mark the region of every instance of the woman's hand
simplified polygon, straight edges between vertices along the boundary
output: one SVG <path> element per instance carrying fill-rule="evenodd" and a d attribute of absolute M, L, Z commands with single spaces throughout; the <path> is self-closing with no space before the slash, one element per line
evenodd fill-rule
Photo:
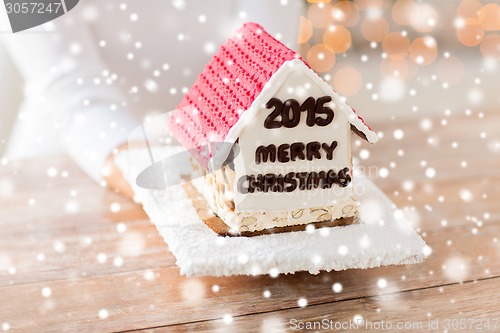
<path fill-rule="evenodd" d="M 123 174 L 117 166 L 115 162 L 115 158 L 117 154 L 121 152 L 129 149 L 129 143 L 120 146 L 113 150 L 113 151 L 109 156 L 105 163 L 104 170 L 104 178 L 107 183 L 108 187 L 115 192 L 121 194 L 133 201 L 134 195 L 133 191 L 130 185 L 126 180 Z"/>

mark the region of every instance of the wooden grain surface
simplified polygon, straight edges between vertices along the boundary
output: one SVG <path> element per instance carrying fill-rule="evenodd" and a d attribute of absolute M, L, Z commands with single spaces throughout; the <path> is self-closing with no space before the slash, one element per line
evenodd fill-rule
<path fill-rule="evenodd" d="M 445 332 L 445 319 L 468 320 L 466 329 L 449 327 L 448 331 L 500 331 L 500 322 L 493 328 L 494 320 L 500 321 L 500 116 L 489 112 L 482 116 L 475 114 L 448 116 L 446 126 L 441 125 L 441 118 L 432 119 L 433 130 L 422 130 L 418 123 L 388 123 L 377 126 L 385 137 L 373 147 L 363 143 L 355 148 L 355 157 L 362 148 L 370 151 L 369 158 L 360 160 L 372 179 L 387 193 L 420 232 L 432 249 L 432 255 L 423 264 L 325 273 L 314 276 L 304 272 L 283 276 L 182 278 L 170 251 L 139 206 L 94 184 L 67 157 L 59 156 L 9 163 L 0 167 L 0 328 L 15 332 L 94 332 L 127 331 L 175 332 L 179 331 L 256 332 L 284 332 L 304 324 L 327 320 L 337 324 L 362 318 L 367 323 L 404 323 L 418 325 L 409 329 L 380 327 L 371 331 L 390 332 Z M 404 131 L 404 139 L 396 140 L 392 134 L 396 128 Z M 363 332 L 370 330 L 362 325 L 348 330 Z M 341 293 L 331 290 L 335 282 L 342 285 Z M 58 170 L 55 177 L 48 177 L 49 167 Z M 490 320 L 490 329 L 477 326 Z M 435 171 L 435 177 L 429 177 L 429 167 Z"/>

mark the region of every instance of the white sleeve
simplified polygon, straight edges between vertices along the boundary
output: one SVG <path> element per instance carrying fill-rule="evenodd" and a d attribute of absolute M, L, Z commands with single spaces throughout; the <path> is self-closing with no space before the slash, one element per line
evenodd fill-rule
<path fill-rule="evenodd" d="M 44 26 L 54 27 L 47 32 L 40 28 L 26 33 L 10 34 L 3 34 L 2 38 L 26 83 L 24 92 L 26 100 L 43 101 L 44 111 L 54 127 L 58 129 L 60 139 L 68 153 L 87 174 L 96 181 L 102 181 L 101 171 L 105 161 L 114 148 L 127 142 L 129 133 L 139 125 L 127 108 L 126 95 L 113 85 L 112 79 L 103 75 L 106 69 L 99 55 L 99 41 L 93 39 L 88 25 L 75 19 L 70 21 L 62 17 Z"/>

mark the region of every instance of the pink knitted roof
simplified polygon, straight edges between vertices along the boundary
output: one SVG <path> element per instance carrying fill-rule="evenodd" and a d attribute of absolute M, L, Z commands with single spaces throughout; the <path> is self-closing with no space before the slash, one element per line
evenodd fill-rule
<path fill-rule="evenodd" d="M 221 148 L 221 144 L 216 144 L 208 147 L 209 143 L 223 143 L 230 129 L 237 123 L 242 113 L 248 110 L 263 88 L 277 70 L 287 61 L 295 59 L 303 59 L 298 54 L 267 33 L 261 26 L 255 23 L 246 23 L 230 38 L 220 48 L 217 53 L 207 65 L 171 116 L 169 120 L 168 126 L 173 136 L 206 168 L 210 159 Z M 359 116 L 360 121 L 369 128 Z"/>
<path fill-rule="evenodd" d="M 235 125 L 242 113 L 249 109 L 252 103 L 260 93 L 264 86 L 285 61 L 302 58 L 296 53 L 267 33 L 262 27 L 255 23 L 246 23 L 229 39 L 220 48 L 217 53 L 207 65 L 170 118 L 169 127 L 174 137 L 195 155 L 206 168 L 208 160 L 214 152 L 205 153 L 208 142 L 223 142 L 231 127 Z"/>

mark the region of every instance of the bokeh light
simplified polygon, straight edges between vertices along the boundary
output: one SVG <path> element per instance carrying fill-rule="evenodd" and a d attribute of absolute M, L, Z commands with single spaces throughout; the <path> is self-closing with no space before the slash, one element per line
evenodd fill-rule
<path fill-rule="evenodd" d="M 392 7 L 391 12 L 392 17 L 395 22 L 400 25 L 411 25 L 411 15 L 416 9 L 417 6 L 415 2 L 411 0 L 397 0 Z"/>
<path fill-rule="evenodd" d="M 351 66 L 346 66 L 339 69 L 335 74 L 333 78 L 333 87 L 341 94 L 346 96 L 350 96 L 354 95 L 359 92 L 362 86 L 363 82 L 362 75 L 358 70 Z"/>
<path fill-rule="evenodd" d="M 389 31 L 389 25 L 386 19 L 381 16 L 373 18 L 368 17 L 364 20 L 361 26 L 361 30 L 363 37 L 369 41 L 374 42 L 381 42 L 388 33 Z"/>
<path fill-rule="evenodd" d="M 338 25 L 332 25 L 327 29 L 326 29 L 323 35 L 323 42 L 326 47 L 335 53 L 344 53 L 350 48 L 351 44 L 351 35 L 349 31 L 345 27 Z"/>
<path fill-rule="evenodd" d="M 432 81 L 439 80 L 443 89 L 464 82 L 467 67 L 466 62 L 458 55 L 469 47 L 486 59 L 488 68 L 496 67 L 495 63 L 500 61 L 500 1 L 458 0 L 452 2 L 436 2 L 416 0 L 307 0 L 310 4 L 307 17 L 301 18 L 299 38 L 300 50 L 312 68 L 321 73 L 328 73 L 326 77 L 343 95 L 350 96 L 359 93 L 365 81 L 367 90 L 371 90 L 373 100 L 389 100 L 387 93 L 391 87 L 402 87 L 401 81 L 407 82 L 419 76 L 424 85 L 429 85 Z M 372 90 L 375 87 L 367 75 L 357 66 L 349 64 L 352 54 L 363 63 L 378 66 L 385 83 L 384 89 Z M 430 67 L 432 72 L 431 76 L 420 76 L 422 66 Z M 408 86 L 408 93 L 413 97 L 416 91 Z M 406 91 L 406 87 L 397 91 Z"/>
<path fill-rule="evenodd" d="M 417 38 L 411 43 L 409 51 L 410 51 L 410 56 L 412 60 L 416 63 L 420 65 L 429 65 L 433 63 L 436 58 L 438 53 L 436 40 L 433 37 L 428 36 L 422 37 Z"/>
<path fill-rule="evenodd" d="M 461 23 L 457 28 L 457 32 L 456 32 L 458 40 L 464 45 L 470 47 L 474 46 L 479 45 L 483 38 L 485 34 L 484 30 L 478 20 L 474 18 L 468 18 L 463 20 L 463 24 Z"/>
<path fill-rule="evenodd" d="M 355 26 L 358 22 L 360 17 L 359 9 L 358 9 L 357 5 L 349 1 L 339 1 L 333 5 L 333 9 L 331 11 L 331 15 L 333 19 L 336 24 L 340 24 L 347 27 L 351 27 Z"/>
<path fill-rule="evenodd" d="M 461 1 L 457 8 L 457 15 L 458 17 L 463 19 L 470 18 L 476 18 L 477 14 L 480 10 L 482 5 L 480 0 L 464 0 L 462 1 Z"/>
<path fill-rule="evenodd" d="M 437 24 L 438 20 L 438 15 L 435 9 L 431 5 L 420 3 L 413 7 L 410 13 L 410 19 L 411 25 L 416 31 L 421 32 L 430 32 L 434 30 Z"/>
<path fill-rule="evenodd" d="M 387 102 L 395 102 L 399 101 L 403 99 L 405 95 L 406 89 L 405 81 L 401 79 L 393 77 L 385 77 L 380 83 L 379 87 L 379 91 L 380 99 Z"/>
<path fill-rule="evenodd" d="M 317 44 L 312 46 L 307 53 L 307 59 L 308 63 L 315 71 L 320 72 L 326 72 L 333 68 L 336 60 L 335 54 L 331 51 L 323 44 Z"/>
<path fill-rule="evenodd" d="M 500 30 L 500 5 L 493 3 L 484 5 L 479 11 L 478 14 L 479 21 L 484 29 L 487 31 L 493 31 Z"/>
<path fill-rule="evenodd" d="M 453 41 L 455 40 L 454 35 L 456 29 L 455 24 L 457 17 L 456 13 L 457 3 L 447 2 L 443 2 L 445 3 L 440 4 L 438 12 L 439 14 L 439 20 L 437 28 L 436 34 L 440 34 L 453 37 Z"/>
<path fill-rule="evenodd" d="M 389 8 L 391 4 L 391 0 L 354 0 L 354 2 L 359 8 L 360 9 L 364 10 L 368 10 L 376 8 L 381 8 L 379 9 L 385 8 Z"/>
<path fill-rule="evenodd" d="M 382 45 L 383 49 L 387 54 L 390 59 L 396 59 L 394 60 L 404 59 L 407 55 L 409 51 L 410 43 L 409 39 L 400 32 L 392 32 L 387 34 L 383 40 Z"/>
<path fill-rule="evenodd" d="M 331 23 L 332 19 L 330 14 L 333 8 L 330 4 L 326 3 L 319 3 L 317 4 L 313 4 L 309 7 L 308 12 L 308 17 L 314 26 L 318 28 L 324 28 L 328 27 Z"/>
<path fill-rule="evenodd" d="M 300 44 L 305 43 L 312 37 L 313 33 L 313 28 L 312 24 L 310 20 L 304 17 L 300 17 L 299 33 L 297 41 Z"/>
<path fill-rule="evenodd" d="M 328 3 L 332 1 L 330 0 L 307 0 L 307 2 L 312 4 L 319 3 Z"/>
<path fill-rule="evenodd" d="M 485 37 L 481 43 L 480 48 L 480 50 L 482 54 L 485 58 L 500 61 L 500 34 L 490 34 Z"/>
<path fill-rule="evenodd" d="M 410 72 L 410 65 L 406 59 L 392 60 L 394 59 L 384 59 L 381 63 L 381 72 L 383 76 L 391 76 L 403 79 L 408 79 Z"/>

